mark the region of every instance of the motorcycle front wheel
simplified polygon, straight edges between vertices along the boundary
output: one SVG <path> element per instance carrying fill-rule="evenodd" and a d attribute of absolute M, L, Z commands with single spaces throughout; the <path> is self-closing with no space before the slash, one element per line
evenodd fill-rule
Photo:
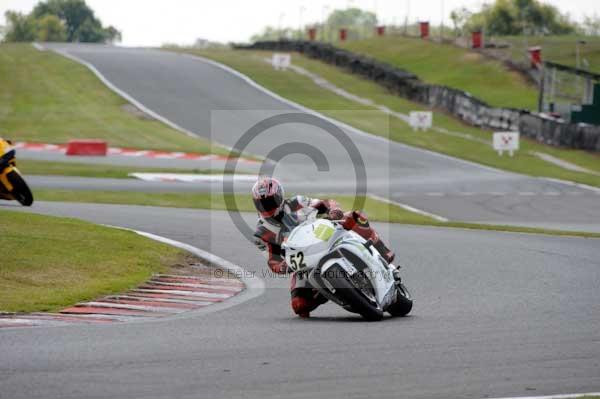
<path fill-rule="evenodd" d="M 349 304 L 353 310 L 361 315 L 365 319 L 369 321 L 380 321 L 383 317 L 383 311 L 378 306 L 372 295 L 363 293 L 356 285 L 352 279 L 342 267 L 337 264 L 333 264 L 321 277 L 327 280 L 336 290 L 335 295 L 339 297 L 343 302 Z M 365 275 L 364 279 L 367 284 L 371 283 Z"/>
<path fill-rule="evenodd" d="M 387 308 L 388 313 L 394 317 L 404 317 L 412 310 L 413 304 L 410 293 L 404 285 L 401 282 L 397 288 L 398 289 L 396 302 L 391 305 Z"/>
<path fill-rule="evenodd" d="M 12 171 L 7 174 L 7 178 L 13 186 L 13 190 L 10 194 L 23 206 L 31 206 L 34 200 L 32 193 L 30 189 L 24 180 L 21 176 L 17 171 Z"/>

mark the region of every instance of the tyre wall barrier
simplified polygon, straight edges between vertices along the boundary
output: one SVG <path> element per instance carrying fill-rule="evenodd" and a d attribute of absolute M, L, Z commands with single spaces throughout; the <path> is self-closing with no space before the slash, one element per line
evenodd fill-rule
<path fill-rule="evenodd" d="M 569 147 L 594 151 L 600 151 L 600 127 L 581 124 L 570 124 L 542 117 L 527 110 L 510 108 L 496 108 L 464 91 L 444 86 L 429 84 L 421 81 L 417 75 L 386 63 L 323 43 L 307 41 L 261 41 L 248 45 L 235 45 L 234 48 L 239 49 L 298 52 L 312 58 L 320 60 L 371 80 L 385 87 L 393 93 L 412 101 L 443 110 L 474 126 L 496 130 L 516 131 L 520 130 L 522 134 L 549 145 Z"/>

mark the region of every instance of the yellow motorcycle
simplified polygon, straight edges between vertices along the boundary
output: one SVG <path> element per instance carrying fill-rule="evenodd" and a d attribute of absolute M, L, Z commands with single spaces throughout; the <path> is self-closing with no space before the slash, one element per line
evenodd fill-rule
<path fill-rule="evenodd" d="M 10 140 L 5 140 L 0 137 L 0 199 L 9 200 L 16 200 L 24 206 L 31 206 L 33 202 L 33 196 L 28 186 L 22 177 L 16 166 L 15 151 Z"/>

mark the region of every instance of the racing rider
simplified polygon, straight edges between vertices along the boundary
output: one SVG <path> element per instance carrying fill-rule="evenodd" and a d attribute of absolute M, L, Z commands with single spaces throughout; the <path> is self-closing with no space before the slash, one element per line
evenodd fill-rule
<path fill-rule="evenodd" d="M 374 246 L 389 263 L 393 262 L 395 255 L 383 242 L 375 231 L 370 225 L 366 216 L 360 211 L 343 212 L 336 201 L 315 199 L 299 195 L 285 200 L 284 188 L 277 179 L 269 177 L 260 177 L 252 189 L 253 202 L 259 214 L 255 235 L 255 243 L 260 250 L 267 252 L 268 260 L 268 265 L 273 272 L 283 274 L 287 272 L 288 268 L 281 250 L 281 245 L 290 229 L 284 228 L 284 217 L 287 215 L 291 216 L 285 220 L 298 220 L 298 211 L 308 207 L 316 209 L 318 214 L 333 220 L 340 220 L 345 229 L 354 231 L 367 240 L 371 240 Z M 311 311 L 328 300 L 311 287 L 306 279 L 293 273 L 291 281 L 291 306 L 294 312 L 301 317 L 309 317 Z"/>

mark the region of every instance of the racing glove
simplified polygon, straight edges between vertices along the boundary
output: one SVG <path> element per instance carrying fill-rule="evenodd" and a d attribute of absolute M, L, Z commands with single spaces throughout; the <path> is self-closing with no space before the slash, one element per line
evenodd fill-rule
<path fill-rule="evenodd" d="M 268 262 L 269 267 L 274 273 L 281 274 L 285 274 L 288 272 L 288 268 L 287 263 L 283 260 L 270 259 Z"/>
<path fill-rule="evenodd" d="M 266 250 L 267 248 L 264 241 L 262 239 L 258 238 L 257 237 L 254 241 L 254 243 L 261 252 L 267 251 Z"/>
<path fill-rule="evenodd" d="M 331 220 L 341 220 L 344 218 L 344 214 L 342 210 L 340 209 L 330 209 L 328 213 L 328 218 Z"/>
<path fill-rule="evenodd" d="M 329 211 L 335 209 L 339 209 L 339 207 L 338 203 L 334 200 L 328 199 L 330 200 L 319 200 L 313 199 L 310 205 L 310 206 L 316 209 L 317 209 L 319 214 L 328 214 Z"/>

